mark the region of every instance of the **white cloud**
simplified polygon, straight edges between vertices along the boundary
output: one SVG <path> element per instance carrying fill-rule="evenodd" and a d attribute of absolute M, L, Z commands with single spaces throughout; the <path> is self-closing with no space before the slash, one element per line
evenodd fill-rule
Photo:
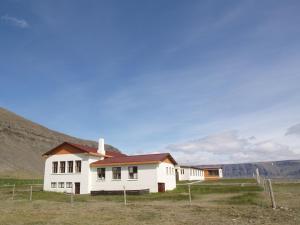
<path fill-rule="evenodd" d="M 29 26 L 28 22 L 27 21 L 23 19 L 19 19 L 15 17 L 7 16 L 9 15 L 5 15 L 1 17 L 1 21 L 2 20 L 9 24 L 22 28 L 28 28 Z"/>
<path fill-rule="evenodd" d="M 167 146 L 165 150 L 170 151 L 180 163 L 187 164 L 203 164 L 226 163 L 252 162 L 259 161 L 269 161 L 300 158 L 300 154 L 296 152 L 288 145 L 279 143 L 273 140 L 256 141 L 258 140 L 252 136 L 248 138 L 242 138 L 237 131 L 229 131 L 221 133 L 207 136 L 199 139 L 193 140 L 178 144 L 174 144 Z"/>

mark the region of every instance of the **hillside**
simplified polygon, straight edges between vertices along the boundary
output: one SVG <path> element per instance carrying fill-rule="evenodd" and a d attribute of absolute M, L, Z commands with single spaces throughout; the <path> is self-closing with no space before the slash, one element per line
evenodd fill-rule
<path fill-rule="evenodd" d="M 252 177 L 255 170 L 257 167 L 259 170 L 261 175 L 266 177 L 279 178 L 300 178 L 300 160 L 282 160 L 284 161 L 263 162 L 249 163 L 231 164 L 227 164 L 219 165 L 223 167 L 223 171 L 224 177 L 231 178 Z"/>
<path fill-rule="evenodd" d="M 0 176 L 25 177 L 42 177 L 44 162 L 41 155 L 48 150 L 65 141 L 97 147 L 97 142 L 80 139 L 61 133 L 54 131 L 28 120 L 5 109 L 0 107 Z M 105 149 L 118 151 L 119 150 L 110 145 L 105 145 Z"/>

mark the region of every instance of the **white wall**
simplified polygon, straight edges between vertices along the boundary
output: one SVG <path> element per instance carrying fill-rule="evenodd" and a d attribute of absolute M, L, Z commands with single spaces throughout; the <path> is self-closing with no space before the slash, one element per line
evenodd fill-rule
<path fill-rule="evenodd" d="M 204 170 L 200 169 L 193 168 L 187 167 L 179 167 L 178 171 L 179 173 L 179 180 L 182 181 L 186 180 L 190 181 L 195 180 L 204 180 Z M 184 174 L 181 174 L 181 170 L 183 169 L 184 170 Z"/>
<path fill-rule="evenodd" d="M 165 183 L 165 189 L 166 191 L 175 189 L 176 187 L 176 178 L 175 167 L 174 165 L 169 163 L 161 162 L 159 165 L 157 172 L 157 178 L 158 176 L 157 183 Z M 172 170 L 168 169 L 169 172 L 167 174 L 167 169 L 165 168 L 172 168 L 170 169 Z M 170 172 L 171 170 L 171 174 Z"/>
<path fill-rule="evenodd" d="M 91 167 L 91 182 L 92 186 L 90 190 L 95 191 L 107 190 L 105 191 L 114 190 L 123 190 L 123 186 L 125 186 L 126 190 L 133 190 L 148 189 L 152 192 L 158 192 L 158 182 L 165 183 L 165 190 L 173 190 L 176 186 L 175 170 L 173 164 L 166 163 L 162 163 L 158 164 L 154 164 L 136 165 L 138 168 L 138 179 L 134 180 L 129 179 L 128 170 L 128 166 L 121 166 L 121 180 L 112 180 L 112 166 L 105 166 Z M 105 180 L 98 179 L 97 174 L 97 168 L 106 168 Z M 173 172 L 172 174 L 166 174 L 166 167 L 170 167 Z M 129 166 L 134 166 L 133 164 Z"/>
<path fill-rule="evenodd" d="M 157 186 L 157 175 L 156 177 L 157 164 L 147 164 L 143 165 L 136 165 L 138 168 L 138 179 L 134 180 L 129 178 L 128 170 L 128 166 L 113 166 L 114 167 L 121 167 L 121 180 L 113 180 L 112 173 L 112 166 L 101 166 L 95 167 L 91 167 L 91 191 L 99 191 L 104 190 L 108 191 L 113 190 L 123 190 L 123 186 L 125 186 L 126 190 L 133 190 L 150 189 L 150 192 L 157 192 L 158 187 Z M 99 180 L 97 174 L 97 168 L 106 168 L 105 175 L 105 180 Z M 134 166 L 133 164 L 129 166 Z"/>
<path fill-rule="evenodd" d="M 83 153 L 81 154 L 66 154 L 52 155 L 47 158 L 45 162 L 44 183 L 44 191 L 67 192 L 71 192 L 72 188 L 66 188 L 66 182 L 72 182 L 73 185 L 73 192 L 75 192 L 75 187 L 74 182 L 80 182 L 80 194 L 86 194 L 90 193 L 90 163 L 98 160 L 98 158 Z M 81 173 L 75 173 L 75 160 L 81 160 Z M 58 173 L 52 174 L 52 162 L 58 161 Z M 65 169 L 65 173 L 60 173 L 59 167 L 60 165 L 59 161 L 66 161 Z M 68 166 L 67 161 L 73 161 L 73 173 L 68 173 Z M 57 182 L 57 188 L 51 188 L 51 182 Z M 58 188 L 58 182 L 64 182 L 64 188 Z"/>

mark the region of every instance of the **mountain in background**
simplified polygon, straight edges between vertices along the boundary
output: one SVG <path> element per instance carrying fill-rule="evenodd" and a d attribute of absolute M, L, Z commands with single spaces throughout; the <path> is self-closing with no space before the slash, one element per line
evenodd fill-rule
<path fill-rule="evenodd" d="M 255 172 L 256 168 L 258 168 L 261 176 L 273 178 L 300 178 L 300 160 L 282 160 L 284 161 L 263 162 L 249 163 L 231 164 L 213 165 L 216 166 L 221 166 L 223 169 L 223 173 L 224 177 L 231 178 L 233 178 L 252 177 Z"/>
<path fill-rule="evenodd" d="M 42 154 L 54 147 L 65 141 L 97 147 L 97 142 L 75 138 L 65 134 L 54 131 L 26 119 L 0 107 L 0 177 L 18 177 L 39 178 L 43 176 L 44 162 Z M 300 178 L 300 160 L 286 160 L 284 161 L 251 163 L 229 164 L 217 165 L 223 167 L 224 177 L 232 178 L 237 177 L 252 177 L 257 167 L 259 169 L 261 176 L 272 177 Z M 105 145 L 105 150 L 109 150 L 120 151 L 111 145 Z"/>
<path fill-rule="evenodd" d="M 0 176 L 11 177 L 28 177 L 32 178 L 43 177 L 44 161 L 42 157 L 42 154 L 54 147 L 65 141 L 97 147 L 97 142 L 80 139 L 61 133 L 49 129 L 40 125 L 15 114 L 5 109 L 0 107 Z M 104 149 L 109 150 L 120 151 L 112 146 L 106 144 Z"/>

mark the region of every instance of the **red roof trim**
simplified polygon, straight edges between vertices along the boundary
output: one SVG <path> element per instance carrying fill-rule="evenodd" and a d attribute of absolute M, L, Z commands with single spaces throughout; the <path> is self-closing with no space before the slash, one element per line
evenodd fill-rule
<path fill-rule="evenodd" d="M 91 166 L 102 165 L 117 165 L 118 163 L 123 165 L 127 163 L 129 164 L 136 163 L 144 163 L 146 164 L 151 162 L 152 163 L 158 163 L 163 161 L 167 158 L 169 158 L 171 162 L 175 165 L 177 165 L 177 163 L 169 153 L 162 153 L 158 154 L 154 154 L 138 155 L 127 156 L 108 158 L 103 160 L 99 160 L 95 162 L 90 164 Z"/>

